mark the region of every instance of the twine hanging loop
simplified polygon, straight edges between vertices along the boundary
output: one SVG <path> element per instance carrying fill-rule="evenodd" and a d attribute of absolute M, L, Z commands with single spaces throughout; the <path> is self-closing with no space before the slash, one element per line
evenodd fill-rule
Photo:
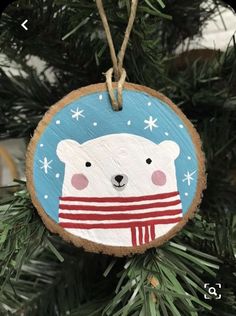
<path fill-rule="evenodd" d="M 106 78 L 106 82 L 108 91 L 113 109 L 116 111 L 120 111 L 122 108 L 122 102 L 123 104 L 122 96 L 122 92 L 124 85 L 126 77 L 126 72 L 124 68 L 122 68 L 122 70 L 120 78 L 118 82 L 117 83 L 117 99 L 116 99 L 113 87 L 112 78 L 113 72 L 113 68 L 110 68 L 105 74 Z"/>
<path fill-rule="evenodd" d="M 109 69 L 105 74 L 107 87 L 113 109 L 116 111 L 122 110 L 122 92 L 126 77 L 126 72 L 123 67 L 123 63 L 126 50 L 130 35 L 132 29 L 136 14 L 138 2 L 138 0 L 131 0 L 131 5 L 130 14 L 127 26 L 124 37 L 124 39 L 117 57 L 110 29 L 104 9 L 103 5 L 102 0 L 96 0 L 97 7 L 100 15 L 106 36 L 110 51 L 111 59 L 112 60 L 113 68 Z M 113 73 L 114 73 L 114 77 L 117 84 L 117 99 L 115 96 L 112 80 Z"/>

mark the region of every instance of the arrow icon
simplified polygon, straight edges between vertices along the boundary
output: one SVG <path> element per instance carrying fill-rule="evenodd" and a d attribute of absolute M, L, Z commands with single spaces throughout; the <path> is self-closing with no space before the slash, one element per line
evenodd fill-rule
<path fill-rule="evenodd" d="M 28 19 L 26 19 L 21 25 L 27 32 L 28 28 L 26 25 L 28 23 Z"/>

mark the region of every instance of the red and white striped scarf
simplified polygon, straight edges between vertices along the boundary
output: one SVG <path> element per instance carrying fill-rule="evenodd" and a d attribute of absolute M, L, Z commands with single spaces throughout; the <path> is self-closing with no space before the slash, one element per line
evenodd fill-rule
<path fill-rule="evenodd" d="M 171 192 L 146 196 L 128 197 L 60 197 L 59 214 L 59 222 L 60 226 L 66 229 L 112 229 L 131 228 L 131 237 L 133 246 L 147 243 L 155 239 L 155 225 L 162 224 L 167 224 L 178 223 L 182 218 L 182 206 L 179 194 L 179 192 Z"/>

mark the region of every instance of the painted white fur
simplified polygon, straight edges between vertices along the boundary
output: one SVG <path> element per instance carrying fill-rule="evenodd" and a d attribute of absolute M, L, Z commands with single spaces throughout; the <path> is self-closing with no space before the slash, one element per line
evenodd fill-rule
<path fill-rule="evenodd" d="M 180 151 L 179 147 L 174 141 L 164 141 L 159 144 L 156 144 L 145 138 L 136 135 L 126 134 L 113 134 L 94 139 L 81 144 L 75 141 L 67 139 L 60 142 L 57 147 L 57 154 L 60 160 L 65 163 L 65 173 L 62 191 L 62 196 L 120 196 L 147 195 L 173 191 L 177 190 L 175 166 L 175 160 L 178 156 Z M 128 178 L 128 182 L 126 187 L 122 192 L 117 192 L 111 184 L 111 177 L 117 174 L 125 174 Z M 77 173 L 82 173 L 88 178 L 89 182 L 88 186 L 83 190 L 77 190 L 71 184 L 71 179 L 72 175 Z M 155 170 L 161 170 L 166 174 L 167 180 L 165 186 L 157 186 L 152 183 L 151 176 Z M 84 164 L 88 161 L 92 163 L 91 167 L 87 168 Z M 146 158 L 151 158 L 152 162 L 149 166 L 146 162 Z"/>

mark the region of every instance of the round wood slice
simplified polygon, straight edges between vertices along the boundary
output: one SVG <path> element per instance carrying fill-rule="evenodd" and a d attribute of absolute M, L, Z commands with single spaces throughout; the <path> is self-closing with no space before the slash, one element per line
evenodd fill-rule
<path fill-rule="evenodd" d="M 33 202 L 47 228 L 77 246 L 82 246 L 86 251 L 99 252 L 120 256 L 135 253 L 141 253 L 150 247 L 159 246 L 174 236 L 186 223 L 196 210 L 201 200 L 202 191 L 206 185 L 204 157 L 199 136 L 192 124 L 175 104 L 164 95 L 144 86 L 126 83 L 123 92 L 123 109 L 118 112 L 113 111 L 105 85 L 101 83 L 85 87 L 72 92 L 50 108 L 39 124 L 28 147 L 26 164 L 27 184 Z"/>

